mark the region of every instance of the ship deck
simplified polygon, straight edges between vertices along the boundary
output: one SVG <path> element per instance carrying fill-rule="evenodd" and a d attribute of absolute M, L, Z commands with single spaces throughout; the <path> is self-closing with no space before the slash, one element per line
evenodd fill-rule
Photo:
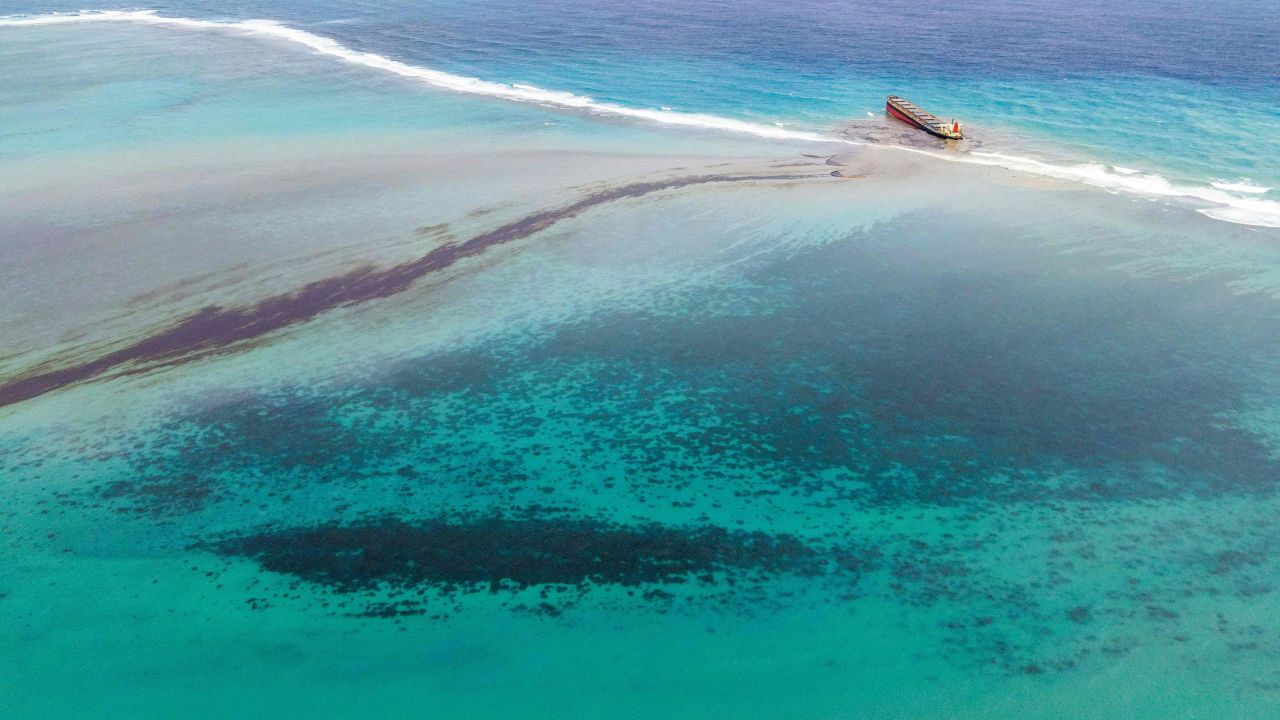
<path fill-rule="evenodd" d="M 888 96 L 887 101 L 890 108 L 899 112 L 907 119 L 921 126 L 928 131 L 941 137 L 952 137 L 946 130 L 946 126 L 934 115 L 899 96 Z"/>

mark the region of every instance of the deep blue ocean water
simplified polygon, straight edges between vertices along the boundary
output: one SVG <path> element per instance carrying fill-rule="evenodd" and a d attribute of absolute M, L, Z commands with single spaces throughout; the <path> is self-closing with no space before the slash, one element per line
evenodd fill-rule
<path fill-rule="evenodd" d="M 0 240 L 0 717 L 807 718 L 1269 718 L 1280 705 L 1280 313 L 1280 232 L 1267 223 L 1280 186 L 1274 2 L 998 2 L 976 6 L 809 2 L 577 3 L 573 2 L 160 3 L 145 9 L 224 25 L 91 22 L 26 26 L 0 20 Z M 880 110 L 889 91 L 963 118 L 974 139 L 955 148 L 900 131 Z M 0 5 L 1 14 L 76 12 L 79 6 L 25 1 Z M 466 78 L 576 94 L 550 97 Z"/>

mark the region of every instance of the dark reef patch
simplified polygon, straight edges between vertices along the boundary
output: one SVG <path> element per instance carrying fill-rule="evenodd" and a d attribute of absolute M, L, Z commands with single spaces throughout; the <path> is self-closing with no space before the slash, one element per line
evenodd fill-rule
<path fill-rule="evenodd" d="M 334 476 L 353 477 L 383 457 L 388 456 L 404 446 L 406 438 L 375 428 L 376 416 L 363 423 L 356 413 L 363 405 L 334 398 L 304 394 L 299 392 L 225 403 L 201 409 L 168 422 L 155 435 L 164 439 L 165 452 L 154 459 L 156 464 L 145 469 L 181 469 L 208 475 L 233 474 L 239 477 L 270 475 L 283 476 L 296 471 L 307 475 L 301 481 L 309 484 L 324 481 Z"/>
<path fill-rule="evenodd" d="M 207 306 L 170 327 L 94 359 L 7 380 L 0 384 L 0 407 L 27 400 L 68 385 L 98 377 L 126 366 L 129 373 L 178 364 L 213 353 L 228 351 L 267 334 L 313 318 L 330 310 L 401 293 L 419 279 L 496 246 L 532 235 L 593 208 L 612 202 L 641 197 L 655 192 L 711 183 L 795 180 L 813 175 L 778 174 L 774 175 L 702 175 L 628 184 L 595 192 L 570 204 L 534 213 L 461 242 L 447 243 L 416 259 L 386 268 L 365 266 L 334 277 L 314 281 L 294 290 L 242 307 Z"/>
<path fill-rule="evenodd" d="M 654 524 L 626 526 L 584 519 L 521 519 L 487 518 L 464 522 L 431 521 L 410 523 L 392 517 L 348 525 L 330 524 L 267 531 L 213 542 L 209 548 L 222 555 L 252 558 L 266 570 L 295 577 L 343 593 L 427 587 L 448 591 L 518 591 L 535 586 L 579 587 L 608 585 L 633 586 L 664 583 L 715 582 L 715 573 L 820 575 L 826 571 L 826 557 L 793 536 L 727 530 L 713 526 L 677 527 Z"/>
<path fill-rule="evenodd" d="M 195 475 L 188 474 L 175 477 L 146 477 L 130 480 L 113 481 L 98 491 L 103 499 L 114 501 L 117 512 L 158 516 L 197 511 L 216 499 L 218 494 L 215 488 Z"/>
<path fill-rule="evenodd" d="M 687 440 L 710 450 L 737 445 L 757 456 L 761 464 L 782 463 L 809 476 L 828 468 L 847 468 L 866 482 L 856 498 L 883 507 L 908 501 L 948 505 L 978 500 L 1037 501 L 1050 498 L 1088 501 L 1273 492 L 1280 467 L 1263 437 L 1222 419 L 1239 411 L 1244 400 L 1261 392 L 1256 378 L 1277 372 L 1274 350 L 1280 338 L 1269 298 L 1233 295 L 1217 277 L 1177 283 L 1136 281 L 1106 257 L 1074 256 L 1068 261 L 1031 243 L 1010 255 L 1000 226 L 970 230 L 961 244 L 949 239 L 945 212 L 900 217 L 892 227 L 854 232 L 843 241 L 800 250 L 783 262 L 761 262 L 755 271 L 760 286 L 789 289 L 789 304 L 772 314 L 686 317 L 623 312 L 564 327 L 531 353 L 534 361 L 550 365 L 589 358 L 645 389 L 676 378 L 698 402 L 688 413 L 718 420 Z M 617 384 L 602 373 L 599 385 Z"/>
<path fill-rule="evenodd" d="M 405 616 L 424 615 L 427 611 L 422 602 L 413 600 L 403 600 L 405 601 L 378 603 L 371 603 L 358 612 L 347 613 L 351 617 L 384 618 L 391 618 Z"/>

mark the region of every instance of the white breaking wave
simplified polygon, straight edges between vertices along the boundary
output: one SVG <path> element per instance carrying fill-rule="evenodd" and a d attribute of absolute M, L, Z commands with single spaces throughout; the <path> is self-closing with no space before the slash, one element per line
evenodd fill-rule
<path fill-rule="evenodd" d="M 125 22 L 201 30 L 214 30 L 272 37 L 303 45 L 319 53 L 347 62 L 422 81 L 433 86 L 458 92 L 636 118 L 674 125 L 733 131 L 773 139 L 818 142 L 836 142 L 817 133 L 795 131 L 710 115 L 630 107 L 596 101 L 589 97 L 527 85 L 498 83 L 449 73 L 402 62 L 378 54 L 353 50 L 329 38 L 286 26 L 272 20 L 214 21 L 156 15 L 154 11 L 84 11 L 79 13 L 0 18 L 0 27 L 106 22 Z"/>
<path fill-rule="evenodd" d="M 270 37 L 295 43 L 339 60 L 417 80 L 451 91 L 645 120 L 669 125 L 736 132 L 770 139 L 866 146 L 870 143 L 831 137 L 820 133 L 786 129 L 780 125 L 766 125 L 706 114 L 678 112 L 667 109 L 646 109 L 594 101 L 591 97 L 519 84 L 507 84 L 467 77 L 402 62 L 378 54 L 354 50 L 334 40 L 269 20 L 215 21 L 157 15 L 154 11 L 84 11 L 77 13 L 10 17 L 0 18 L 0 27 L 30 26 L 106 22 L 126 22 L 188 29 L 223 31 Z M 1242 183 L 1213 182 L 1211 187 L 1179 186 L 1160 176 L 1101 164 L 1057 165 L 1029 158 L 990 153 L 947 154 L 890 145 L 893 149 L 921 154 L 947 161 L 1001 167 L 1015 171 L 1080 182 L 1113 190 L 1152 196 L 1192 198 L 1220 206 L 1198 210 L 1211 218 L 1240 224 L 1280 227 L 1280 202 L 1254 197 L 1242 197 L 1232 193 L 1261 194 L 1269 189 Z"/>
<path fill-rule="evenodd" d="M 1220 188 L 1175 184 L 1162 176 L 1137 172 L 1118 174 L 1106 165 L 1098 163 L 1087 163 L 1072 165 L 1057 165 L 1029 158 L 975 151 L 963 158 L 933 153 L 929 154 L 940 159 L 995 166 L 1036 175 L 1080 182 L 1114 191 L 1125 192 L 1148 196 L 1175 198 L 1191 198 L 1215 204 L 1221 207 L 1199 208 L 1198 212 L 1215 219 L 1234 223 L 1267 227 L 1280 227 L 1280 203 L 1255 197 L 1240 197 Z"/>
<path fill-rule="evenodd" d="M 1214 181 L 1210 183 L 1213 187 L 1221 190 L 1228 191 L 1251 194 L 1266 194 L 1271 188 L 1256 185 L 1243 181 L 1236 181 L 1232 182 L 1222 181 Z"/>

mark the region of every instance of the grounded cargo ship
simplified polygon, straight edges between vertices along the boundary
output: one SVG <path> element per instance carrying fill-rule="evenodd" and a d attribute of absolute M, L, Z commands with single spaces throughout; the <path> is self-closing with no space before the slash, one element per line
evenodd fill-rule
<path fill-rule="evenodd" d="M 941 122 L 933 115 L 900 97 L 891 95 L 887 98 L 886 109 L 891 115 L 933 135 L 948 139 L 959 139 L 963 137 L 962 130 L 958 122 L 953 120 L 948 123 Z"/>

